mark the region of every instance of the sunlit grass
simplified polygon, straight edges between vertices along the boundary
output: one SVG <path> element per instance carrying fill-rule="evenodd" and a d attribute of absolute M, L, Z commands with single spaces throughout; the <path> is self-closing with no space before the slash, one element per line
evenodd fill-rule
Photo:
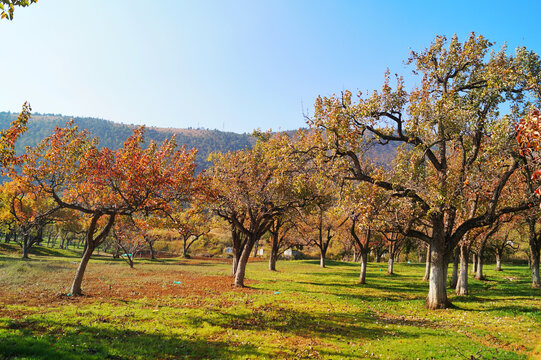
<path fill-rule="evenodd" d="M 82 300 L 64 296 L 74 273 L 77 259 L 60 254 L 33 255 L 31 261 L 22 261 L 14 255 L 0 255 L 0 287 L 5 293 L 21 295 L 21 303 L 10 301 L 0 306 L 0 358 L 59 359 L 136 359 L 192 358 L 196 359 L 313 358 L 357 359 L 362 358 L 401 359 L 520 359 L 540 357 L 541 290 L 530 288 L 529 270 L 524 266 L 504 266 L 504 272 L 492 271 L 490 264 L 486 269 L 487 281 L 470 280 L 471 295 L 463 297 L 450 296 L 455 308 L 437 311 L 426 311 L 424 303 L 428 285 L 421 280 L 424 270 L 423 264 L 396 264 L 396 276 L 385 275 L 386 264 L 369 264 L 366 285 L 357 285 L 359 264 L 330 261 L 326 269 L 320 269 L 316 260 L 278 262 L 278 272 L 268 272 L 266 262 L 249 263 L 247 273 L 249 289 L 238 291 L 230 286 L 230 265 L 224 262 L 176 259 L 140 260 L 132 271 L 121 261 L 101 257 L 90 262 L 87 282 L 82 286 L 89 291 Z M 214 283 L 207 280 L 212 275 L 221 275 Z M 165 290 L 158 295 L 155 289 Z"/>

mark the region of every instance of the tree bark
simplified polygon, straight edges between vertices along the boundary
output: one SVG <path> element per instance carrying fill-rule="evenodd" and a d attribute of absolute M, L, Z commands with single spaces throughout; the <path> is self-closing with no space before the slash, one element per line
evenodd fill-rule
<path fill-rule="evenodd" d="M 259 246 L 259 240 L 255 242 L 253 249 L 253 257 L 257 257 L 257 254 Z"/>
<path fill-rule="evenodd" d="M 182 254 L 183 258 L 188 259 L 190 258 L 190 255 L 188 254 L 188 250 L 186 246 L 186 241 L 184 241 L 183 251 Z"/>
<path fill-rule="evenodd" d="M 430 263 L 429 290 L 426 302 L 426 308 L 431 310 L 438 309 L 443 309 L 448 307 L 451 305 L 447 297 L 446 287 L 446 277 L 447 273 L 446 268 L 448 266 L 448 262 L 446 258 L 444 242 L 439 243 L 436 241 L 431 245 Z"/>
<path fill-rule="evenodd" d="M 495 270 L 498 271 L 502 271 L 501 264 L 501 255 L 498 253 L 496 253 L 496 265 Z"/>
<path fill-rule="evenodd" d="M 360 260 L 360 252 L 357 252 L 355 249 L 353 256 L 353 262 L 359 262 Z"/>
<path fill-rule="evenodd" d="M 321 250 L 320 257 L 320 266 L 321 268 L 325 268 L 325 256 L 323 252 L 323 250 Z"/>
<path fill-rule="evenodd" d="M 425 274 L 423 278 L 423 281 L 428 281 L 430 277 L 431 259 L 431 245 L 429 245 L 427 246 L 426 259 Z"/>
<path fill-rule="evenodd" d="M 152 260 L 156 260 L 155 253 L 153 246 L 153 242 L 151 241 L 149 242 L 148 242 L 151 258 Z"/>
<path fill-rule="evenodd" d="M 483 256 L 482 254 L 478 254 L 477 257 L 477 269 L 475 277 L 476 280 L 484 280 L 485 278 L 483 272 Z"/>
<path fill-rule="evenodd" d="M 531 258 L 530 265 L 531 263 L 532 281 L 532 288 L 541 288 L 540 269 L 539 270 L 540 265 L 541 245 L 540 236 L 536 233 L 535 228 L 537 219 L 528 219 L 529 231 L 530 259 Z"/>
<path fill-rule="evenodd" d="M 477 272 L 477 254 L 474 252 L 472 255 L 472 272 L 475 273 Z"/>
<path fill-rule="evenodd" d="M 540 269 L 540 253 L 539 249 L 531 249 L 531 260 L 532 282 L 532 288 L 541 288 Z"/>
<path fill-rule="evenodd" d="M 29 259 L 29 254 L 30 246 L 28 246 L 28 241 L 26 238 L 23 242 L 22 247 L 23 255 L 22 253 L 22 258 L 25 259 Z"/>
<path fill-rule="evenodd" d="M 394 260 L 394 256 L 389 256 L 388 263 L 388 275 L 393 275 Z"/>
<path fill-rule="evenodd" d="M 367 252 L 363 252 L 363 250 L 360 255 L 361 261 L 361 267 L 360 271 L 359 284 L 365 284 L 366 282 L 366 276 L 367 260 L 368 256 Z"/>
<path fill-rule="evenodd" d="M 244 282 L 246 267 L 253 247 L 256 242 L 249 239 L 243 250 L 237 266 L 235 277 L 235 281 L 234 285 L 237 287 L 245 287 Z"/>
<path fill-rule="evenodd" d="M 280 243 L 279 232 L 279 226 L 275 231 L 271 232 L 271 245 L 269 261 L 269 270 L 272 271 L 276 271 L 276 262 L 277 262 Z"/>
<path fill-rule="evenodd" d="M 95 248 L 103 242 L 114 224 L 115 219 L 115 215 L 110 215 L 106 225 L 100 233 L 95 238 L 94 235 L 99 219 L 104 215 L 101 213 L 94 213 L 90 225 L 87 231 L 84 251 L 73 282 L 70 291 L 72 296 L 78 296 L 82 295 L 82 291 L 81 286 L 86 267 Z"/>
<path fill-rule="evenodd" d="M 458 281 L 458 275 L 460 256 L 460 248 L 461 247 L 457 246 L 454 251 L 453 260 L 453 266 L 452 275 L 449 286 L 450 288 L 455 289 Z"/>
<path fill-rule="evenodd" d="M 277 258 L 271 254 L 270 258 L 269 259 L 269 270 L 272 271 L 276 271 L 276 266 Z"/>
<path fill-rule="evenodd" d="M 77 270 L 76 275 L 72 284 L 70 292 L 72 296 L 78 296 L 82 295 L 82 291 L 81 287 L 84 274 L 88 263 L 91 257 L 92 253 L 94 249 L 90 246 L 87 246 L 84 252 L 80 262 Z"/>
<path fill-rule="evenodd" d="M 235 254 L 234 255 L 232 263 L 232 267 L 231 276 L 233 276 L 233 278 L 236 274 L 240 257 Z"/>
<path fill-rule="evenodd" d="M 468 245 L 464 244 L 460 246 L 460 269 L 457 283 L 455 293 L 461 296 L 468 295 L 468 270 L 469 252 Z"/>

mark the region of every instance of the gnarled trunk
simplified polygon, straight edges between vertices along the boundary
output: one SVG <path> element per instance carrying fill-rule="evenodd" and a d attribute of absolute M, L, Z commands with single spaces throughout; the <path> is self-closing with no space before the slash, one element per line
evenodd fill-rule
<path fill-rule="evenodd" d="M 460 269 L 456 286 L 455 294 L 463 296 L 468 294 L 468 262 L 469 252 L 468 245 L 464 244 L 460 246 Z"/>

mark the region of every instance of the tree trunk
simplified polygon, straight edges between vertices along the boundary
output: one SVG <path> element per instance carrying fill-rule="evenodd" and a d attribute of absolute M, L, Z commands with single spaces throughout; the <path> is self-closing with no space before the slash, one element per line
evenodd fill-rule
<path fill-rule="evenodd" d="M 234 255 L 232 265 L 231 277 L 232 276 L 234 277 L 236 274 L 240 257 L 235 254 Z"/>
<path fill-rule="evenodd" d="M 321 251 L 320 256 L 320 266 L 321 268 L 325 268 L 325 256 L 323 252 L 324 251 Z"/>
<path fill-rule="evenodd" d="M 449 287 L 453 289 L 457 289 L 456 288 L 458 280 L 458 274 L 460 255 L 460 247 L 458 246 L 454 249 L 453 264 L 452 276 L 450 282 Z"/>
<path fill-rule="evenodd" d="M 23 252 L 22 257 L 24 259 L 29 259 L 29 253 L 30 247 L 27 245 L 26 240 L 25 240 L 22 247 Z"/>
<path fill-rule="evenodd" d="M 257 254 L 259 246 L 259 240 L 255 242 L 253 249 L 253 257 L 257 257 Z"/>
<path fill-rule="evenodd" d="M 250 256 L 250 254 L 254 245 L 255 241 L 248 241 L 243 250 L 240 258 L 238 264 L 235 276 L 235 281 L 234 285 L 237 287 L 244 287 L 245 270 Z"/>
<path fill-rule="evenodd" d="M 458 295 L 463 296 L 468 294 L 468 262 L 469 252 L 468 245 L 460 245 L 460 270 L 456 287 L 455 293 Z"/>
<path fill-rule="evenodd" d="M 428 281 L 430 277 L 431 259 L 431 245 L 429 245 L 427 246 L 426 259 L 425 274 L 423 278 L 423 281 Z"/>
<path fill-rule="evenodd" d="M 366 282 L 366 276 L 367 260 L 368 256 L 367 252 L 361 252 L 360 256 L 361 260 L 361 267 L 359 280 L 359 284 L 365 284 Z"/>
<path fill-rule="evenodd" d="M 475 273 L 477 272 L 477 254 L 474 252 L 472 255 L 472 272 Z"/>
<path fill-rule="evenodd" d="M 393 271 L 394 260 L 394 256 L 389 256 L 388 263 L 388 275 L 392 275 L 394 274 Z"/>
<path fill-rule="evenodd" d="M 278 257 L 279 248 L 280 242 L 279 236 L 278 229 L 273 233 L 271 235 L 271 245 L 269 261 L 269 270 L 272 271 L 276 271 L 276 264 Z"/>
<path fill-rule="evenodd" d="M 498 271 L 502 271 L 501 266 L 501 255 L 498 253 L 496 253 L 496 266 L 495 270 Z"/>
<path fill-rule="evenodd" d="M 270 258 L 269 259 L 269 270 L 272 271 L 276 271 L 276 266 L 277 258 L 271 254 Z"/>
<path fill-rule="evenodd" d="M 540 271 L 540 253 L 539 249 L 531 249 L 531 260 L 532 282 L 532 288 L 541 288 Z"/>
<path fill-rule="evenodd" d="M 94 213 L 87 231 L 84 251 L 79 265 L 70 291 L 73 296 L 77 296 L 82 295 L 81 285 L 86 267 L 95 248 L 101 244 L 109 233 L 114 224 L 115 219 L 115 215 L 110 215 L 105 226 L 98 235 L 94 237 L 98 223 L 103 214 L 101 213 Z"/>
<path fill-rule="evenodd" d="M 441 243 L 436 241 L 431 247 L 430 262 L 429 289 L 428 295 L 426 301 L 426 308 L 431 310 L 438 309 L 443 309 L 448 307 L 451 305 L 447 297 L 446 287 L 447 283 L 446 279 L 448 262 L 446 258 L 445 249 L 445 244 L 440 239 Z"/>
<path fill-rule="evenodd" d="M 152 261 L 156 259 L 155 254 L 155 252 L 153 247 L 153 243 L 151 240 L 149 243 L 148 241 L 150 253 Z"/>
<path fill-rule="evenodd" d="M 190 257 L 188 253 L 188 250 L 186 245 L 186 241 L 184 241 L 183 251 L 182 254 L 183 258 L 187 259 L 191 258 Z"/>
<path fill-rule="evenodd" d="M 376 251 L 376 257 L 375 261 L 376 263 L 380 263 L 381 259 L 381 254 L 378 250 L 374 250 Z"/>
<path fill-rule="evenodd" d="M 478 254 L 477 257 L 477 269 L 475 277 L 476 280 L 484 280 L 485 278 L 483 272 L 483 256 L 482 254 Z"/>
<path fill-rule="evenodd" d="M 82 295 L 82 291 L 81 287 L 84 274 L 88 263 L 91 257 L 93 250 L 94 250 L 92 246 L 87 246 L 84 252 L 77 270 L 76 275 L 72 284 L 70 292 L 72 296 L 78 296 Z"/>

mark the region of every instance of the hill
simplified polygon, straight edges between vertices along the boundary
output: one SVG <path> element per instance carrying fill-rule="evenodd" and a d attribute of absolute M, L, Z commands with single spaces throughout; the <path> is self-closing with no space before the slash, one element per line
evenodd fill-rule
<path fill-rule="evenodd" d="M 22 153 L 27 146 L 34 146 L 45 137 L 50 135 L 56 126 L 63 126 L 72 119 L 81 129 L 87 129 L 94 136 L 99 138 L 99 145 L 113 149 L 121 147 L 126 138 L 131 135 L 133 130 L 139 126 L 116 123 L 112 121 L 97 118 L 81 117 L 74 117 L 52 114 L 45 114 L 33 113 L 28 126 L 28 130 L 17 143 L 16 147 L 17 153 Z M 198 149 L 196 161 L 200 170 L 206 168 L 211 165 L 207 160 L 209 154 L 213 152 L 220 152 L 233 151 L 249 147 L 255 143 L 255 139 L 249 134 L 245 133 L 241 134 L 216 130 L 202 129 L 190 129 L 147 127 L 145 135 L 146 141 L 152 141 L 161 142 L 167 138 L 176 135 L 178 145 L 185 145 L 189 149 L 194 148 Z M 379 164 L 390 164 L 396 153 L 397 144 L 389 144 L 385 146 L 374 146 L 367 154 Z M 0 128 L 8 128 L 11 122 L 16 119 L 18 113 L 0 112 Z M 293 130 L 286 133 L 293 135 L 295 131 Z"/>
<path fill-rule="evenodd" d="M 17 143 L 17 152 L 22 153 L 27 146 L 34 146 L 43 138 L 50 135 L 55 127 L 65 125 L 71 118 L 82 129 L 86 129 L 94 136 L 98 137 L 100 146 L 107 147 L 113 149 L 121 147 L 126 138 L 132 134 L 133 129 L 139 126 L 116 123 L 111 121 L 96 118 L 72 117 L 50 114 L 39 114 L 33 114 L 29 123 L 28 130 Z M 160 142 L 169 137 L 176 135 L 177 143 L 181 145 L 185 144 L 188 149 L 193 148 L 198 149 L 197 163 L 202 170 L 210 165 L 206 160 L 210 153 L 216 151 L 232 151 L 252 146 L 255 140 L 248 133 L 241 134 L 216 130 L 160 128 L 147 127 L 145 135 L 146 140 Z M 0 128 L 7 128 L 18 114 L 7 112 L 0 112 Z"/>

